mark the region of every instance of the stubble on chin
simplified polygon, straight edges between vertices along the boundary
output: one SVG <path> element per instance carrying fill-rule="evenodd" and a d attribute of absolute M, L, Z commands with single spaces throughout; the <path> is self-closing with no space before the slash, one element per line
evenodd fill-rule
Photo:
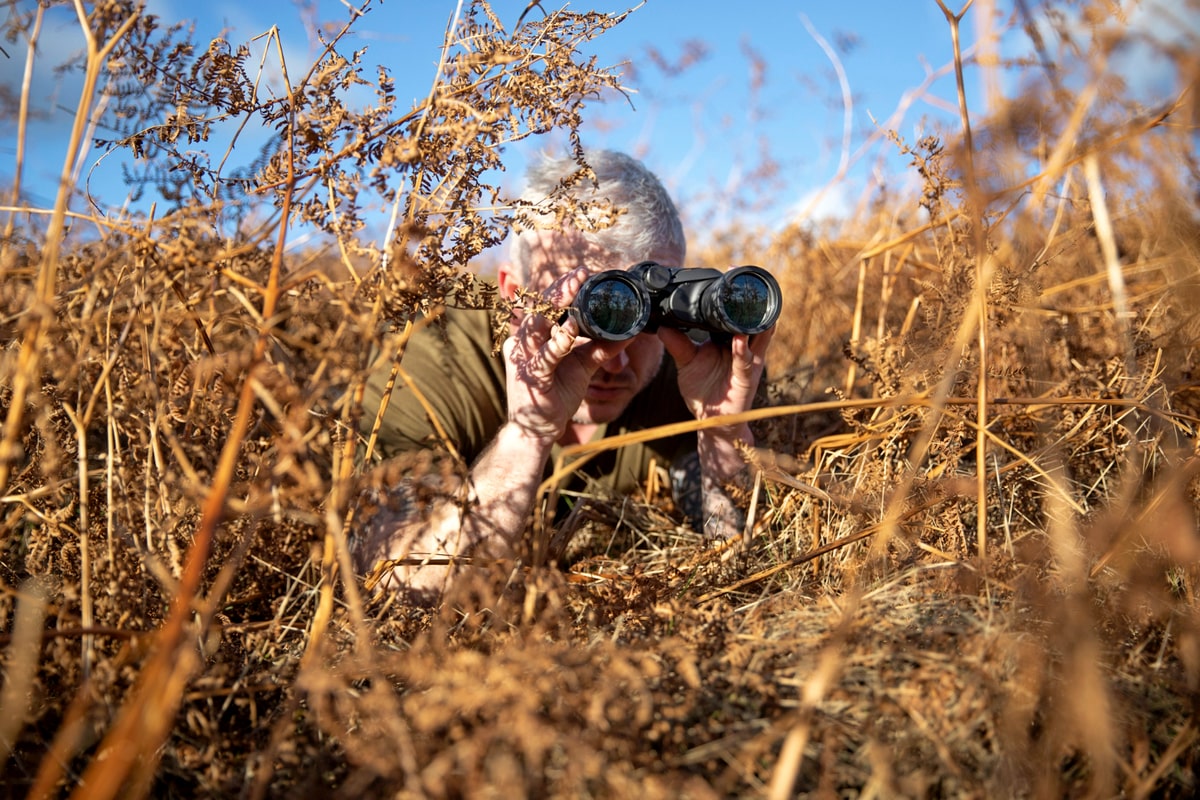
<path fill-rule="evenodd" d="M 579 410 L 571 418 L 572 423 L 580 425 L 591 425 L 606 424 L 615 420 L 628 408 L 629 401 L 617 408 L 610 410 L 606 407 L 604 411 L 598 416 L 590 409 L 585 406 L 581 406 Z"/>

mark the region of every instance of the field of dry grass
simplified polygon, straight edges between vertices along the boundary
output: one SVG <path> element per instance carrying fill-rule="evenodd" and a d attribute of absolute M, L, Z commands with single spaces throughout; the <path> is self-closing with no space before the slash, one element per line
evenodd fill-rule
<path fill-rule="evenodd" d="M 761 447 L 747 455 L 758 479 L 744 540 L 708 548 L 676 516 L 654 480 L 636 497 L 582 496 L 566 521 L 575 538 L 559 566 L 484 565 L 436 609 L 409 608 L 366 592 L 350 573 L 346 537 L 371 447 L 356 434 L 371 343 L 394 349 L 393 331 L 446 303 L 492 304 L 493 288 L 461 268 L 503 238 L 516 213 L 491 213 L 500 191 L 486 180 L 508 143 L 552 129 L 576 130 L 588 99 L 619 82 L 573 48 L 614 23 L 600 15 L 532 10 L 509 29 L 471 5 L 430 95 L 410 109 L 397 106 L 386 76 L 361 75 L 333 30 L 329 52 L 311 69 L 287 65 L 293 90 L 281 98 L 260 94 L 254 65 L 235 45 L 188 48 L 184 31 L 156 26 L 125 1 L 87 5 L 89 97 L 80 107 L 65 178 L 105 87 L 126 128 L 111 144 L 145 153 L 145 180 L 173 196 L 149 214 L 97 214 L 66 181 L 51 208 L 22 203 L 19 176 L 0 242 L 0 762 L 5 796 L 70 797 L 1194 797 L 1200 749 L 1200 570 L 1197 345 L 1200 329 L 1200 230 L 1195 47 L 1176 53 L 1178 100 L 1142 108 L 1101 67 L 1120 39 L 1096 37 L 1073 72 L 1030 67 L 1022 99 L 984 118 L 963 105 L 961 127 L 918 142 L 893 141 L 925 186 L 919 198 L 882 200 L 853 222 L 716 235 L 694 254 L 697 264 L 762 263 L 781 279 L 787 304 L 772 351 L 770 405 L 751 413 Z M 228 174 L 195 156 L 211 125 L 252 118 L 280 132 L 249 172 Z M 393 210 L 394 241 L 380 249 L 361 236 L 362 210 L 374 203 Z M 375 87 L 378 101 L 364 112 L 341 101 L 355 76 Z M 13 31 L 36 42 L 42 10 L 10 10 Z M 286 249 L 299 224 L 322 231 L 321 246 Z M 28 90 L 12 93 L 13 117 L 23 122 Z"/>

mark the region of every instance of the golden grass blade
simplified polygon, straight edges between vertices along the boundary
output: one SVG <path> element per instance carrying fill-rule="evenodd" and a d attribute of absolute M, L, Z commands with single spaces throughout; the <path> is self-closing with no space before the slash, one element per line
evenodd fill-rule
<path fill-rule="evenodd" d="M 3 687 L 0 691 L 0 771 L 8 764 L 9 756 L 35 700 L 37 689 L 35 685 L 41 653 L 41 634 L 47 610 L 47 588 L 42 580 L 31 578 L 21 586 L 12 627 L 12 634 L 6 649 L 6 667 Z"/>
<path fill-rule="evenodd" d="M 1089 199 L 1096 232 L 1104 259 L 1105 271 L 1125 354 L 1127 376 L 1137 378 L 1137 368 L 1129 326 L 1132 315 L 1129 309 L 1128 295 L 1122 266 L 1118 257 L 1114 234 L 1101 180 L 1099 161 L 1095 153 L 1090 153 L 1084 159 L 1083 164 Z"/>
<path fill-rule="evenodd" d="M 127 698 L 101 749 L 106 758 L 93 761 L 83 773 L 81 788 L 72 795 L 97 800 L 114 797 L 130 777 L 151 772 L 162 742 L 167 736 L 183 694 L 183 689 L 197 667 L 198 653 L 186 642 L 185 634 L 216 530 L 224 516 L 226 498 L 241 448 L 255 407 L 253 380 L 267 350 L 269 330 L 261 330 L 256 340 L 252 360 L 239 394 L 236 415 L 220 455 L 217 470 L 203 506 L 200 525 L 188 553 L 178 591 L 169 616 L 158 633 L 154 655 L 142 669 L 136 686 Z M 261 319 L 273 319 L 278 301 L 282 261 L 288 229 L 282 224 L 263 301 Z M 285 221 L 289 218 L 291 194 L 285 192 L 282 214 Z M 136 781 L 144 790 L 149 788 L 145 779 Z"/>
<path fill-rule="evenodd" d="M 41 372 L 40 355 L 41 341 L 49 328 L 53 312 L 60 253 L 68 204 L 73 188 L 70 178 L 81 147 L 84 130 L 90 116 L 97 85 L 104 61 L 139 18 L 139 12 L 132 13 L 104 45 L 98 45 L 94 39 L 81 3 L 77 0 L 76 7 L 82 29 L 88 43 L 87 60 L 80 96 L 68 142 L 54 208 L 41 253 L 35 297 L 36 305 L 26 323 L 17 368 L 13 377 L 13 397 L 9 404 L 0 443 L 0 489 L 7 486 L 12 462 L 19 456 L 17 439 L 29 391 L 40 383 Z"/>

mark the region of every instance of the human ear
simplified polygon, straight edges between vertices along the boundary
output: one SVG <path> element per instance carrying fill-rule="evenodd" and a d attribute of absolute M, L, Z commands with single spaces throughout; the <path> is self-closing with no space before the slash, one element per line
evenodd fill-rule
<path fill-rule="evenodd" d="M 515 268 L 511 263 L 504 262 L 499 265 L 497 272 L 497 281 L 500 294 L 504 299 L 512 300 L 516 295 L 517 289 L 521 287 L 522 283 Z"/>

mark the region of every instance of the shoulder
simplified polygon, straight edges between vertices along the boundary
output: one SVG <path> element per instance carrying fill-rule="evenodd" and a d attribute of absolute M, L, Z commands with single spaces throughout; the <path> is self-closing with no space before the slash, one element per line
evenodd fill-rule
<path fill-rule="evenodd" d="M 364 427 L 373 424 L 380 407 L 378 435 L 380 453 L 386 457 L 404 451 L 436 446 L 444 435 L 468 463 L 481 451 L 505 417 L 505 373 L 502 359 L 494 347 L 490 314 L 487 310 L 450 309 L 438 320 L 422 326 L 406 341 L 398 343 L 402 371 L 394 370 L 394 360 L 384 359 L 369 379 L 364 398 Z M 390 393 L 387 385 L 395 378 Z"/>
<path fill-rule="evenodd" d="M 420 369 L 428 365 L 444 376 L 477 372 L 488 374 L 503 373 L 503 365 L 493 341 L 490 313 L 486 310 L 447 308 L 442 315 L 415 332 L 404 346 L 402 359 L 406 370 Z"/>

